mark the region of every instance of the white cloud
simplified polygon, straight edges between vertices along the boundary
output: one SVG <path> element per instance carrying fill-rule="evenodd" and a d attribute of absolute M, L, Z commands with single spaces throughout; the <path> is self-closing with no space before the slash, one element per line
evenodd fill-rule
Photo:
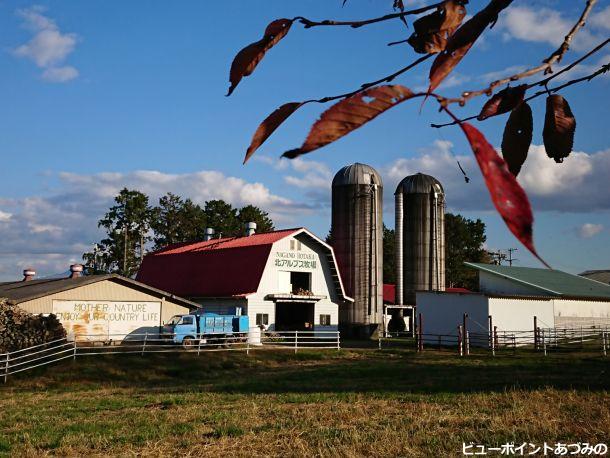
<path fill-rule="evenodd" d="M 204 171 L 182 174 L 169 174 L 157 171 L 142 170 L 128 173 L 100 173 L 92 175 L 82 175 L 71 173 L 58 174 L 59 185 L 46 196 L 34 196 L 18 199 L 0 199 L 2 234 L 0 238 L 0 278 L 10 279 L 20 277 L 22 268 L 31 266 L 35 267 L 40 275 L 64 272 L 69 264 L 80 260 L 82 253 L 90 249 L 93 242 L 98 241 L 103 235 L 97 226 L 97 222 L 113 203 L 113 199 L 123 187 L 139 190 L 149 195 L 151 204 L 156 205 L 160 197 L 170 191 L 200 204 L 212 199 L 222 199 L 237 207 L 250 204 L 258 206 L 269 212 L 278 227 L 298 224 L 304 215 L 311 214 L 317 207 L 313 205 L 303 204 L 273 193 L 263 183 L 251 182 L 216 171 Z M 314 168 L 319 166 L 300 163 L 297 167 Z"/>
<path fill-rule="evenodd" d="M 64 66 L 62 67 L 54 67 L 46 69 L 42 74 L 42 78 L 50 82 L 66 82 L 70 80 L 74 79 L 78 77 L 79 73 L 77 69 L 71 66 Z"/>
<path fill-rule="evenodd" d="M 605 227 L 601 224 L 586 223 L 576 228 L 578 235 L 582 238 L 589 238 L 593 237 L 601 232 Z"/>
<path fill-rule="evenodd" d="M 6 212 L 0 210 L 0 223 L 7 222 L 11 220 L 12 214 L 7 212 Z"/>
<path fill-rule="evenodd" d="M 610 177 L 610 149 L 595 153 L 573 152 L 561 165 L 546 156 L 544 146 L 533 144 L 518 179 L 528 194 L 535 212 L 544 211 L 573 212 L 580 213 L 610 210 L 610 195 L 606 192 L 608 175 Z M 408 175 L 419 172 L 429 174 L 440 180 L 445 189 L 449 207 L 455 210 L 493 210 L 492 203 L 477 164 L 470 150 L 455 151 L 455 158 L 451 153 L 453 146 L 449 141 L 436 141 L 431 147 L 421 151 L 417 157 L 399 159 L 381 169 L 386 189 L 394 190 L 400 180 Z M 470 177 L 470 183 L 466 184 L 457 164 L 457 159 Z M 391 192 L 385 192 L 389 196 L 391 200 Z"/>
<path fill-rule="evenodd" d="M 39 67 L 43 69 L 43 79 L 50 82 L 65 82 L 78 77 L 78 70 L 71 66 L 60 66 L 74 50 L 78 39 L 76 34 L 62 32 L 53 20 L 43 14 L 44 8 L 36 6 L 26 9 L 21 9 L 16 12 L 24 21 L 23 26 L 35 34 L 30 41 L 15 48 L 14 55 L 31 60 Z"/>
<path fill-rule="evenodd" d="M 606 8 L 593 14 L 590 18 L 588 22 L 592 26 L 607 30 L 610 30 L 610 4 Z"/>
<path fill-rule="evenodd" d="M 515 39 L 531 42 L 547 43 L 555 47 L 559 46 L 573 25 L 579 17 L 566 18 L 558 11 L 547 8 L 520 6 L 511 6 L 500 15 L 496 30 L 501 31 L 503 36 L 506 40 Z M 601 42 L 604 37 L 598 34 L 596 30 L 591 31 L 589 27 L 580 30 L 573 40 L 571 47 L 576 50 L 583 50 L 591 47 Z M 593 15 L 588 24 L 594 25 L 598 22 L 603 22 L 603 16 Z"/>
<path fill-rule="evenodd" d="M 305 191 L 305 196 L 320 206 L 328 206 L 330 197 L 330 192 L 333 175 L 330 169 L 325 163 L 301 158 L 296 158 L 291 160 L 283 158 L 277 159 L 267 156 L 260 155 L 256 160 L 272 166 L 277 170 L 281 170 L 287 172 L 283 178 L 286 184 L 301 189 Z"/>

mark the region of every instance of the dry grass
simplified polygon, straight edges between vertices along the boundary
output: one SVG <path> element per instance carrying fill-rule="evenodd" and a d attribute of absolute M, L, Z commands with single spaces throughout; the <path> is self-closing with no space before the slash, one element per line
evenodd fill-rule
<path fill-rule="evenodd" d="M 564 355 L 493 358 L 477 356 L 466 359 L 432 351 L 423 355 L 397 349 L 389 351 L 359 350 L 302 353 L 298 355 L 262 353 L 252 355 L 234 354 L 154 356 L 112 356 L 77 360 L 16 379 L 0 390 L 0 454 L 29 456 L 54 455 L 253 456 L 459 456 L 463 441 L 497 446 L 504 442 L 607 441 L 610 436 L 610 365 L 607 358 Z"/>

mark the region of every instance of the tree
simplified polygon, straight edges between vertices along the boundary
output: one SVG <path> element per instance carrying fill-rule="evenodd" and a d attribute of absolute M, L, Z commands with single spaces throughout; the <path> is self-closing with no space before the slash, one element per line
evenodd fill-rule
<path fill-rule="evenodd" d="M 488 262 L 489 260 L 484 244 L 486 240 L 485 225 L 480 219 L 474 220 L 468 219 L 458 214 L 446 213 L 445 218 L 445 242 L 446 248 L 445 253 L 446 287 L 461 287 L 473 290 L 478 288 L 476 271 L 464 265 L 464 262 Z"/>
<path fill-rule="evenodd" d="M 383 228 L 383 283 L 396 284 L 395 239 L 395 231 L 392 229 L 388 229 L 384 223 Z"/>
<path fill-rule="evenodd" d="M 204 213 L 207 226 L 213 228 L 218 236 L 222 235 L 223 237 L 241 235 L 242 231 L 240 227 L 237 215 L 237 210 L 228 203 L 222 200 L 210 200 L 205 203 L 204 209 Z"/>
<path fill-rule="evenodd" d="M 480 10 L 468 16 L 466 10 L 467 0 L 447 0 L 406 11 L 402 0 L 394 0 L 393 7 L 401 11 L 361 21 L 314 21 L 300 16 L 272 21 L 266 28 L 262 38 L 242 49 L 234 58 L 229 73 L 230 87 L 227 95 L 231 95 L 242 79 L 251 75 L 270 49 L 286 37 L 293 25 L 299 23 L 307 29 L 323 27 L 345 27 L 358 28 L 389 21 L 406 21 L 407 16 L 427 13 L 413 22 L 410 37 L 391 44 L 407 43 L 422 56 L 391 74 L 364 84 L 354 90 L 337 95 L 285 103 L 264 119 L 255 132 L 243 158 L 245 163 L 280 125 L 305 104 L 336 102 L 314 123 L 302 146 L 284 152 L 283 157 L 293 158 L 312 152 L 337 140 L 357 129 L 391 108 L 414 98 L 430 99 L 451 118 L 451 122 L 433 127 L 457 124 L 464 134 L 476 158 L 495 206 L 509 229 L 535 257 L 547 265 L 538 254 L 533 242 L 533 214 L 527 195 L 516 179 L 532 140 L 533 120 L 527 101 L 542 96 L 548 96 L 543 135 L 546 153 L 560 163 L 572 150 L 576 121 L 568 103 L 558 92 L 571 85 L 590 80 L 607 72 L 610 68 L 606 63 L 590 74 L 553 87 L 554 79 L 576 66 L 610 43 L 608 38 L 584 55 L 558 71 L 554 71 L 567 52 L 574 37 L 585 24 L 597 0 L 583 0 L 584 6 L 582 13 L 557 49 L 535 66 L 497 80 L 482 88 L 463 92 L 459 97 L 449 98 L 435 92 L 486 31 L 494 25 L 503 11 L 511 6 L 513 0 L 491 0 Z M 466 121 L 476 118 L 480 121 L 510 112 L 502 142 L 502 159 L 478 129 Z M 400 84 L 387 84 L 434 56 L 428 77 L 429 83 L 427 91 L 414 92 Z M 452 111 L 455 105 L 464 106 L 481 95 L 491 96 L 476 115 L 460 119 Z M 516 86 L 504 86 L 535 75 L 544 75 L 540 80 Z"/>
<path fill-rule="evenodd" d="M 153 217 L 151 221 L 151 227 L 154 233 L 153 239 L 154 243 L 154 249 L 156 250 L 171 244 L 182 242 L 197 240 L 202 238 L 206 224 L 206 219 L 204 211 L 200 206 L 195 204 L 189 199 L 184 200 L 180 197 L 171 193 L 169 193 L 159 199 L 159 205 L 153 209 Z"/>
<path fill-rule="evenodd" d="M 242 232 L 248 222 L 253 222 L 257 224 L 257 232 L 269 232 L 274 230 L 274 225 L 268 214 L 268 213 L 253 205 L 246 205 L 239 210 L 237 219 Z"/>
<path fill-rule="evenodd" d="M 148 196 L 140 192 L 123 188 L 115 198 L 116 205 L 112 206 L 102 219 L 98 222 L 98 226 L 105 229 L 107 237 L 101 241 L 94 251 L 83 255 L 89 271 L 96 272 L 100 271 L 117 273 L 129 277 L 134 276 L 145 253 L 146 242 L 150 239 L 149 232 L 152 211 L 148 203 Z"/>

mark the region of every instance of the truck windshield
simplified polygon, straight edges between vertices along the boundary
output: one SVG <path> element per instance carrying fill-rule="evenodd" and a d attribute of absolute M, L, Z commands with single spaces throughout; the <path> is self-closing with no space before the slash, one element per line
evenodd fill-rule
<path fill-rule="evenodd" d="M 176 325 L 180 320 L 181 316 L 173 316 L 167 323 L 167 325 Z"/>

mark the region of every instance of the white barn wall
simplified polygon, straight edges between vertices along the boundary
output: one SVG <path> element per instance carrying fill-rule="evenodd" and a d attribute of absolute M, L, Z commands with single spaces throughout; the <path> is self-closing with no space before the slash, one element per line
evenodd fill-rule
<path fill-rule="evenodd" d="M 513 298 L 489 298 L 489 313 L 492 317 L 492 325 L 497 327 L 498 331 L 533 331 L 534 327 L 534 315 L 538 320 L 538 326 L 542 328 L 554 326 L 554 311 L 552 299 L 543 299 L 539 300 L 535 299 Z"/>
<path fill-rule="evenodd" d="M 463 314 L 468 313 L 470 320 L 475 320 L 485 326 L 487 325 L 488 313 L 488 299 L 484 295 L 476 294 L 466 294 L 435 292 L 417 292 L 416 296 L 417 312 L 422 314 L 423 328 L 423 334 L 430 334 L 457 335 L 457 326 L 463 323 Z M 486 331 L 476 326 L 476 332 L 484 332 Z M 471 325 L 469 329 L 475 329 Z"/>
<path fill-rule="evenodd" d="M 577 300 L 561 299 L 553 299 L 554 304 L 555 326 L 561 328 L 573 327 L 606 326 L 610 326 L 610 301 Z"/>

